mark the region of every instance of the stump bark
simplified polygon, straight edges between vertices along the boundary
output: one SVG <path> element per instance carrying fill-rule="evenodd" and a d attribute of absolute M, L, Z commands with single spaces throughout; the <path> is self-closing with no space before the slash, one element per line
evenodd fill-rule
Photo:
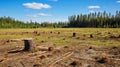
<path fill-rule="evenodd" d="M 33 39 L 25 39 L 23 40 L 24 42 L 24 47 L 23 51 L 34 51 L 36 46 L 37 45 L 33 44 Z"/>

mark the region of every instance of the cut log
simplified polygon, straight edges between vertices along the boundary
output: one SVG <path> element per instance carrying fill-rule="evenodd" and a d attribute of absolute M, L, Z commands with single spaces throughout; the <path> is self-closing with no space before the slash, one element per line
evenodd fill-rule
<path fill-rule="evenodd" d="M 11 39 L 10 42 L 17 42 L 21 41 L 21 39 Z"/>
<path fill-rule="evenodd" d="M 5 58 L 0 58 L 0 62 L 4 61 L 5 60 L 7 59 Z"/>
<path fill-rule="evenodd" d="M 41 51 L 53 51 L 55 49 L 52 47 L 47 47 L 37 46 L 37 49 Z"/>
<path fill-rule="evenodd" d="M 24 41 L 24 47 L 23 51 L 34 51 L 36 46 L 37 45 L 33 44 L 33 39 L 31 38 L 26 39 L 22 40 Z"/>
<path fill-rule="evenodd" d="M 37 46 L 37 49 L 41 51 L 48 51 L 48 47 Z"/>
<path fill-rule="evenodd" d="M 57 64 L 56 63 L 61 61 L 65 59 L 71 57 L 69 56 L 73 55 L 73 52 L 70 52 L 66 53 L 63 55 L 59 57 L 58 57 L 53 61 L 48 64 L 48 67 L 55 67 L 53 65 Z"/>

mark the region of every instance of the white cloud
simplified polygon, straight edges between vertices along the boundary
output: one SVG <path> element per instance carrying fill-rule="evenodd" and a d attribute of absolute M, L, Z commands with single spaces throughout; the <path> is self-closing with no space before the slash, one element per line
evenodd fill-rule
<path fill-rule="evenodd" d="M 57 2 L 59 0 L 48 0 L 51 1 Z"/>
<path fill-rule="evenodd" d="M 35 9 L 42 9 L 44 8 L 48 9 L 46 8 L 51 8 L 51 6 L 47 4 L 39 3 L 34 2 L 32 3 L 25 3 L 22 5 L 28 8 Z"/>
<path fill-rule="evenodd" d="M 89 9 L 95 9 L 102 8 L 100 6 L 88 6 Z"/>
<path fill-rule="evenodd" d="M 120 3 L 120 0 L 118 0 L 117 3 Z"/>
<path fill-rule="evenodd" d="M 49 14 L 39 13 L 38 16 L 51 16 L 53 15 Z"/>
<path fill-rule="evenodd" d="M 45 16 L 43 17 L 47 16 L 45 17 L 49 16 L 53 16 L 51 14 L 40 13 L 36 14 L 27 15 L 28 17 L 32 17 L 35 18 Z"/>

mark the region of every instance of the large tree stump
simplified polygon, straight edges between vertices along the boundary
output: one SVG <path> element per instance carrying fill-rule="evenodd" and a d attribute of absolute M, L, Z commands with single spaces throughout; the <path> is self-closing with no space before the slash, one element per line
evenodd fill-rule
<path fill-rule="evenodd" d="M 22 40 L 24 41 L 24 47 L 23 51 L 34 51 L 36 46 L 37 45 L 33 44 L 33 39 L 31 38 L 27 39 Z"/>

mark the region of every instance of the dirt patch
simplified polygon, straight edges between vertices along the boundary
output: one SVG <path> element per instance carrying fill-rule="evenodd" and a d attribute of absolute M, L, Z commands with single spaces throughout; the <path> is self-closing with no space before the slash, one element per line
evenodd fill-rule
<path fill-rule="evenodd" d="M 57 47 L 53 49 L 53 47 L 48 49 L 51 50 L 52 48 L 52 51 L 39 51 L 31 53 L 32 52 L 20 52 L 11 54 L 9 53 L 8 52 L 7 57 L 3 56 L 3 60 L 1 56 L 0 59 L 1 57 L 0 64 L 4 67 L 15 67 L 13 66 L 22 67 L 119 67 L 120 65 L 120 55 L 119 51 L 120 53 L 120 48 L 118 47 L 108 47 L 110 48 L 96 46 L 92 45 L 92 46 L 85 44 L 77 44 L 76 46 L 75 44 L 73 48 L 73 45 Z"/>

